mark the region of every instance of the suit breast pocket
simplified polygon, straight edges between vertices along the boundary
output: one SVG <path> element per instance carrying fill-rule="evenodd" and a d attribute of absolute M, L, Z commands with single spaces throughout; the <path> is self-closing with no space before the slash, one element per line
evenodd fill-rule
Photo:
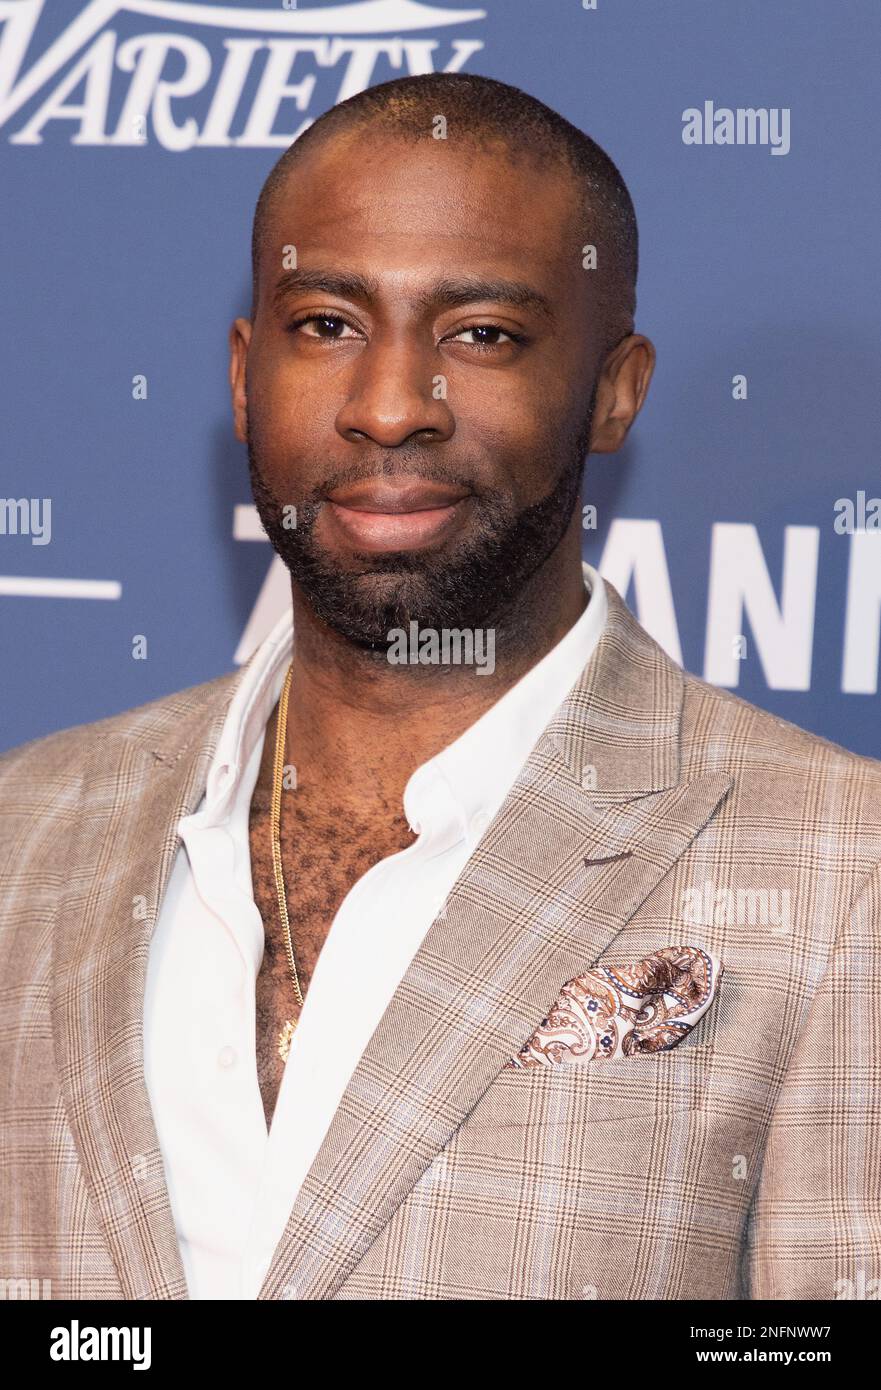
<path fill-rule="evenodd" d="M 742 1203 L 748 1200 L 745 1183 L 732 1190 L 729 1153 L 749 1153 L 749 1134 L 740 1129 L 730 1142 L 718 1101 L 706 1101 L 706 1088 L 713 1060 L 712 1046 L 683 1043 L 667 1052 L 593 1063 L 501 1071 L 401 1207 L 403 1229 L 389 1235 L 389 1245 L 399 1250 L 435 1238 L 424 1257 L 427 1290 L 442 1283 L 451 1296 L 513 1298 L 688 1298 L 729 1296 L 727 1278 L 741 1235 Z M 683 1255 L 693 1244 L 694 1258 Z"/>
<path fill-rule="evenodd" d="M 569 1062 L 554 1066 L 501 1070 L 461 1128 L 473 1132 L 501 1129 L 562 1126 L 578 1129 L 598 1124 L 702 1108 L 713 1050 L 709 1044 L 688 1044 L 688 1040 L 668 1051 L 586 1063 Z"/>

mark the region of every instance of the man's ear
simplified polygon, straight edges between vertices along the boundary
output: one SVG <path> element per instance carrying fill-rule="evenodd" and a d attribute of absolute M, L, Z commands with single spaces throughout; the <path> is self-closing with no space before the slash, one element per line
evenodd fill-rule
<path fill-rule="evenodd" d="M 590 452 L 601 453 L 614 453 L 621 447 L 630 427 L 643 404 L 652 375 L 656 358 L 655 347 L 644 335 L 632 334 L 626 337 L 608 354 L 603 363 L 598 381 L 591 433 Z"/>
<path fill-rule="evenodd" d="M 230 329 L 228 338 L 230 353 L 229 376 L 235 435 L 239 442 L 247 443 L 248 433 L 246 379 L 246 364 L 253 324 L 247 319 L 240 317 L 235 320 Z"/>

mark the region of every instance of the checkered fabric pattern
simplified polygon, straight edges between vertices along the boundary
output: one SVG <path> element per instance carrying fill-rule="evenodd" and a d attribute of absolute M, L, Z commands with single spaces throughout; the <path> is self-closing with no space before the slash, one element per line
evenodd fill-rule
<path fill-rule="evenodd" d="M 260 1299 L 830 1299 L 881 1269 L 881 765 L 820 739 L 682 671 L 644 631 L 608 583 L 609 621 L 590 663 L 550 723 L 423 941 L 359 1062 L 294 1206 L 261 1291 Z M 53 1298 L 186 1299 L 187 1291 L 143 1069 L 143 993 L 150 940 L 175 853 L 177 820 L 196 809 L 238 672 L 110 718 L 33 741 L 0 757 L 0 1279 L 50 1280 Z M 632 962 L 671 945 L 696 945 L 722 962 L 724 977 L 712 1006 L 677 1047 L 584 1065 L 513 1069 L 505 1066 L 547 1014 L 565 981 L 598 965 Z"/>

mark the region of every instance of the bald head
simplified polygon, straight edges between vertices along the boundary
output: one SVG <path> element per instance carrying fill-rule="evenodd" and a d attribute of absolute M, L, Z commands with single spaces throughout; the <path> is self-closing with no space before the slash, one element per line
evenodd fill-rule
<path fill-rule="evenodd" d="M 252 320 L 259 305 L 261 268 L 278 195 L 296 176 L 297 165 L 333 143 L 355 145 L 358 140 L 397 140 L 407 143 L 433 142 L 444 139 L 460 151 L 498 152 L 498 158 L 514 165 L 555 166 L 572 178 L 572 217 L 577 220 L 580 243 L 597 246 L 596 302 L 604 322 L 606 344 L 610 348 L 633 329 L 638 258 L 637 224 L 631 198 L 616 165 L 592 139 L 537 99 L 512 86 L 485 77 L 468 74 L 433 74 L 397 79 L 368 89 L 327 111 L 284 152 L 265 181 L 256 206 L 252 234 Z"/>

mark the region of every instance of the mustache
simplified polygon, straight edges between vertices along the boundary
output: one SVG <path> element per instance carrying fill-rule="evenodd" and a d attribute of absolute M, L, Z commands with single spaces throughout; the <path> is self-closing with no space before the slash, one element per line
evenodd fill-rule
<path fill-rule="evenodd" d="M 329 493 L 343 487 L 375 479 L 385 479 L 404 476 L 417 477 L 423 481 L 456 486 L 479 497 L 493 499 L 499 496 L 498 490 L 483 485 L 475 475 L 458 468 L 452 468 L 425 456 L 423 452 L 410 451 L 405 453 L 386 454 L 372 460 L 362 460 L 330 473 L 306 494 L 304 500 L 306 504 L 318 504 L 324 501 Z"/>

